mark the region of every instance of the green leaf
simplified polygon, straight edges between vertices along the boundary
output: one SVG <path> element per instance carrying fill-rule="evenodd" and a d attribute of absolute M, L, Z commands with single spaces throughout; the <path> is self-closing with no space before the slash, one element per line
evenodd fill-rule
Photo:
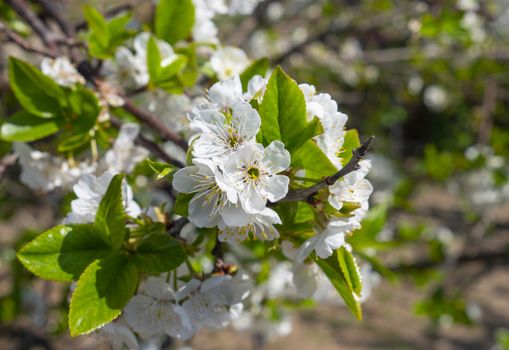
<path fill-rule="evenodd" d="M 269 143 L 275 140 L 281 140 L 285 144 L 285 148 L 292 154 L 320 131 L 316 120 L 308 124 L 305 99 L 303 94 L 295 81 L 288 76 L 279 66 L 272 74 L 269 80 L 259 111 L 261 119 L 261 131 L 266 142 Z"/>
<path fill-rule="evenodd" d="M 341 163 L 344 165 L 353 157 L 352 151 L 357 148 L 361 145 L 358 133 L 356 129 L 350 129 L 345 132 L 344 142 L 339 154 L 338 153 L 338 157 L 342 159 Z"/>
<path fill-rule="evenodd" d="M 137 284 L 137 270 L 135 264 L 124 255 L 117 254 L 104 259 L 96 260 L 88 266 L 79 279 L 75 290 L 71 299 L 69 315 L 69 327 L 72 336 L 76 336 L 89 333 L 94 330 L 111 321 L 118 317 L 123 309 L 135 292 Z"/>
<path fill-rule="evenodd" d="M 188 216 L 188 211 L 189 203 L 194 195 L 194 193 L 181 193 L 177 195 L 173 209 L 175 214 L 182 216 Z"/>
<path fill-rule="evenodd" d="M 162 67 L 159 73 L 159 75 L 155 82 L 160 87 L 164 88 L 164 83 L 174 77 L 179 73 L 186 67 L 188 60 L 186 56 L 182 55 L 176 55 L 176 57 L 168 64 Z"/>
<path fill-rule="evenodd" d="M 40 277 L 46 279 L 60 281 L 69 281 L 76 280 L 89 264 L 96 259 L 105 257 L 113 252 L 111 249 L 101 238 L 101 234 L 95 226 L 91 224 L 79 224 L 77 225 L 57 226 L 43 233 L 26 245 L 17 253 L 17 257 L 28 270 Z"/>
<path fill-rule="evenodd" d="M 153 274 L 157 274 L 173 270 L 182 264 L 186 258 L 186 253 L 180 244 L 176 240 L 165 234 L 150 234 L 141 241 L 134 256 L 134 260 L 139 270 Z"/>
<path fill-rule="evenodd" d="M 71 107 L 70 124 L 74 132 L 83 133 L 87 132 L 95 126 L 98 117 L 101 110 L 100 102 L 93 91 L 83 86 L 79 86 L 69 94 L 69 98 L 70 106 Z"/>
<path fill-rule="evenodd" d="M 351 312 L 360 320 L 362 319 L 362 314 L 361 305 L 359 301 L 350 288 L 345 279 L 339 266 L 337 253 L 332 254 L 334 255 L 325 260 L 319 259 L 316 261 L 319 266 L 328 278 L 332 284 L 338 292 Z"/>
<path fill-rule="evenodd" d="M 125 228 L 125 213 L 123 205 L 122 192 L 122 183 L 124 178 L 124 174 L 117 174 L 112 179 L 105 194 L 100 203 L 96 215 L 95 224 L 101 231 L 105 240 L 109 243 L 112 248 L 116 250 L 120 248 L 124 239 L 126 231 Z"/>
<path fill-rule="evenodd" d="M 155 12 L 155 35 L 173 45 L 178 41 L 188 37 L 193 27 L 195 16 L 195 10 L 192 0 L 160 0 Z"/>
<path fill-rule="evenodd" d="M 65 100 L 63 90 L 50 78 L 46 76 L 35 67 L 23 61 L 10 56 L 8 65 L 9 67 L 9 77 L 10 85 L 17 99 L 26 111 L 41 118 L 53 118 L 61 114 L 61 109 L 60 102 Z"/>
<path fill-rule="evenodd" d="M 147 44 L 147 55 L 146 62 L 150 79 L 150 82 L 155 82 L 158 78 L 161 65 L 161 58 L 159 49 L 157 43 L 156 39 L 152 36 L 151 36 Z"/>
<path fill-rule="evenodd" d="M 131 12 L 126 12 L 114 17 L 108 21 L 107 26 L 108 31 L 109 35 L 109 51 L 113 53 L 114 49 L 125 42 L 128 39 L 137 33 L 133 30 L 126 29 L 126 27 L 131 20 L 132 15 Z"/>
<path fill-rule="evenodd" d="M 2 139 L 6 141 L 13 141 L 26 142 L 35 141 L 58 132 L 62 124 L 63 124 L 62 119 L 58 118 L 46 119 L 40 118 L 25 111 L 19 111 L 9 118 L 6 122 L 2 124 L 0 131 Z"/>
<path fill-rule="evenodd" d="M 241 84 L 242 82 L 243 91 L 247 90 L 248 83 L 250 79 L 257 75 L 265 76 L 269 67 L 269 60 L 266 58 L 262 58 L 255 61 L 247 68 L 244 71 L 240 76 Z"/>
<path fill-rule="evenodd" d="M 292 154 L 292 167 L 294 168 L 307 170 L 307 176 L 311 176 L 316 173 L 318 177 L 325 176 L 329 176 L 337 172 L 337 169 L 317 145 L 313 140 L 308 140 L 305 144 Z"/>
<path fill-rule="evenodd" d="M 100 12 L 90 5 L 85 5 L 83 8 L 83 13 L 89 27 L 90 32 L 89 35 L 89 41 L 91 36 L 94 42 L 96 42 L 101 48 L 106 49 L 108 46 L 109 38 L 109 34 L 106 20 Z"/>
<path fill-rule="evenodd" d="M 58 152 L 65 152 L 73 150 L 78 148 L 84 145 L 90 141 L 91 140 L 91 136 L 89 132 L 85 132 L 85 133 L 76 134 L 72 134 L 72 133 L 68 135 L 60 141 L 57 148 Z"/>
<path fill-rule="evenodd" d="M 337 252 L 339 265 L 347 283 L 351 290 L 360 297 L 362 290 L 362 283 L 358 267 L 352 254 L 342 246 Z"/>
<path fill-rule="evenodd" d="M 166 177 L 171 181 L 173 174 L 177 169 L 176 167 L 168 163 L 160 162 L 156 162 L 149 159 L 147 159 L 147 163 L 152 170 L 157 174 L 157 180 L 160 180 Z"/>

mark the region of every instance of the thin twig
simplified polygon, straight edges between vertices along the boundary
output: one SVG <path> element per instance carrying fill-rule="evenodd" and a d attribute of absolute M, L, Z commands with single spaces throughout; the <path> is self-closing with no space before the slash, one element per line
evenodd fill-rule
<path fill-rule="evenodd" d="M 24 50 L 30 52 L 38 54 L 44 56 L 52 58 L 56 58 L 58 56 L 54 52 L 41 48 L 36 47 L 32 45 L 25 40 L 19 35 L 2 24 L 0 24 L 0 31 L 2 31 L 6 34 L 7 40 L 15 44 Z"/>
<path fill-rule="evenodd" d="M 27 22 L 32 29 L 36 32 L 43 42 L 53 54 L 57 55 L 57 47 L 53 41 L 48 35 L 48 33 L 51 33 L 41 20 L 37 16 L 31 9 L 25 0 L 5 0 L 6 3 L 15 10 L 15 12 Z"/>
<path fill-rule="evenodd" d="M 173 142 L 184 150 L 187 150 L 188 148 L 187 142 L 183 139 L 175 132 L 167 127 L 158 117 L 135 106 L 131 101 L 126 98 L 123 107 L 126 111 L 130 113 L 134 116 L 140 121 L 147 125 L 158 132 L 165 140 Z"/>
<path fill-rule="evenodd" d="M 61 29 L 63 33 L 65 33 L 68 38 L 74 38 L 75 35 L 75 31 L 72 25 L 70 25 L 68 21 L 61 15 L 63 11 L 57 8 L 57 1 L 53 0 L 35 0 L 44 10 L 49 17 L 53 18 L 58 25 Z"/>
<path fill-rule="evenodd" d="M 370 146 L 374 140 L 374 136 L 370 136 L 359 148 L 353 150 L 352 157 L 348 163 L 336 173 L 330 176 L 325 177 L 322 181 L 310 187 L 302 189 L 298 189 L 287 192 L 289 193 L 279 202 L 302 201 L 307 201 L 320 190 L 326 187 L 332 185 L 341 178 L 350 173 L 359 169 L 358 163 L 366 154 Z"/>

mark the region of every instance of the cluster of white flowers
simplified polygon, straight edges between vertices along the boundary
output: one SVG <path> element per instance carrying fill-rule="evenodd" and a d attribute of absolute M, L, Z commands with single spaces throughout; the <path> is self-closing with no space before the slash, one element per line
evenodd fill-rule
<path fill-rule="evenodd" d="M 267 207 L 267 201 L 276 202 L 285 196 L 288 190 L 289 178 L 280 174 L 290 166 L 290 155 L 281 142 L 275 141 L 266 147 L 256 142 L 256 135 L 260 128 L 260 115 L 244 98 L 239 76 L 217 83 L 210 88 L 208 96 L 209 102 L 194 109 L 190 116 L 190 127 L 199 133 L 192 144 L 193 165 L 180 170 L 174 175 L 173 186 L 178 192 L 194 194 L 189 204 L 189 220 L 198 227 L 220 227 L 220 241 L 238 242 L 246 239 L 250 231 L 259 239 L 270 240 L 280 236 L 273 225 L 281 222 L 276 212 Z"/>
<path fill-rule="evenodd" d="M 76 69 L 72 64 L 67 57 L 60 57 L 53 59 L 46 57 L 41 60 L 41 71 L 46 75 L 54 80 L 58 84 L 64 86 L 71 86 L 78 83 L 82 84 L 86 83 L 84 77 L 80 75 Z"/>
<path fill-rule="evenodd" d="M 101 174 L 109 170 L 117 172 L 131 173 L 135 165 L 149 156 L 147 150 L 134 144 L 136 138 L 139 132 L 139 124 L 127 123 L 122 125 L 112 148 L 105 153 L 104 157 L 95 162 L 82 161 L 78 163 L 71 159 L 65 159 L 59 156 L 55 156 L 49 153 L 35 150 L 25 143 L 14 143 L 13 147 L 15 153 L 18 157 L 18 161 L 21 166 L 22 170 L 20 181 L 32 189 L 47 192 L 60 188 L 68 189 L 81 179 L 88 176 Z"/>
<path fill-rule="evenodd" d="M 243 308 L 242 301 L 249 295 L 250 283 L 246 276 L 239 273 L 234 277 L 227 275 L 215 275 L 203 280 L 192 279 L 176 291 L 162 276 L 156 277 L 150 277 L 143 282 L 138 289 L 138 293 L 133 297 L 125 308 L 122 317 L 118 320 L 100 329 L 99 333 L 109 340 L 114 349 L 121 349 L 123 344 L 127 345 L 129 349 L 139 349 L 134 333 L 138 334 L 141 338 L 146 339 L 163 334 L 179 339 L 188 339 L 204 327 L 215 329 L 225 327 L 233 320 L 238 318 Z"/>

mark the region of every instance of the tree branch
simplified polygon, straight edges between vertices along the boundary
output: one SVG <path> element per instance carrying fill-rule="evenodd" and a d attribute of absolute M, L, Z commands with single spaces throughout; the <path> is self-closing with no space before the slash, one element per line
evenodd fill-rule
<path fill-rule="evenodd" d="M 38 35 L 47 47 L 49 51 L 56 55 L 57 55 L 57 47 L 53 41 L 48 35 L 49 31 L 44 24 L 30 8 L 25 0 L 5 0 L 6 3 L 15 10 L 16 13 L 26 21 L 29 25 Z"/>
<path fill-rule="evenodd" d="M 130 113 L 134 116 L 139 120 L 160 133 L 165 140 L 173 142 L 184 150 L 187 150 L 188 148 L 187 142 L 183 139 L 175 132 L 167 127 L 158 117 L 137 107 L 129 100 L 125 97 L 125 103 L 123 107 L 126 111 Z"/>
<path fill-rule="evenodd" d="M 19 35 L 4 25 L 0 23 L 0 31 L 3 31 L 6 35 L 7 41 L 11 42 L 15 44 L 24 50 L 28 52 L 32 52 L 40 55 L 45 56 L 52 58 L 56 58 L 58 56 L 54 52 L 41 48 L 37 48 L 26 41 Z"/>
<path fill-rule="evenodd" d="M 309 201 L 310 198 L 320 190 L 335 183 L 341 178 L 354 171 L 359 169 L 358 163 L 366 154 L 370 146 L 374 140 L 374 136 L 370 136 L 360 147 L 352 151 L 353 156 L 347 164 L 336 173 L 330 176 L 326 177 L 320 182 L 310 187 L 302 189 L 298 189 L 290 191 L 288 193 L 280 202 L 303 201 Z"/>
<path fill-rule="evenodd" d="M 162 160 L 166 162 L 181 168 L 185 166 L 184 164 L 168 155 L 158 144 L 144 136 L 143 134 L 139 133 L 137 139 L 136 137 L 135 143 L 145 148 L 151 152 L 156 156 Z M 122 126 L 122 122 L 118 118 L 111 116 L 110 119 L 112 126 L 118 129 Z"/>

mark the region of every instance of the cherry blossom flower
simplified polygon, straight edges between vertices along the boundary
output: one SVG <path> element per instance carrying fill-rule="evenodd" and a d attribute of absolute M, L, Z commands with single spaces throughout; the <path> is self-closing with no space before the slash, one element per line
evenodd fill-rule
<path fill-rule="evenodd" d="M 78 83 L 81 84 L 85 84 L 85 80 L 83 76 L 79 74 L 75 67 L 72 64 L 67 57 L 58 57 L 53 59 L 46 57 L 41 60 L 41 71 L 46 75 L 52 79 L 58 84 L 64 86 L 71 86 Z"/>

